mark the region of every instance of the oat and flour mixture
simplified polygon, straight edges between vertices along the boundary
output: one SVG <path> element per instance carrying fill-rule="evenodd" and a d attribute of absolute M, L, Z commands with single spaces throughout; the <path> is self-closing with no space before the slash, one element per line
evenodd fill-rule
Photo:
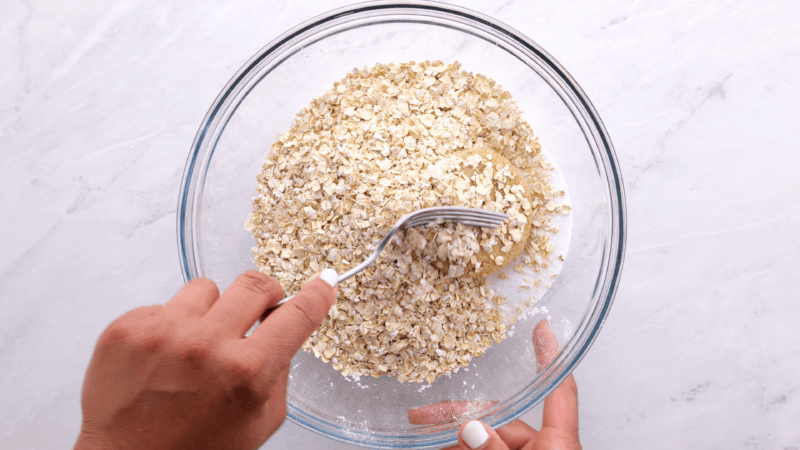
<path fill-rule="evenodd" d="M 513 262 L 518 271 L 523 264 L 537 268 L 546 267 L 554 247 L 548 234 L 559 231 L 550 222 L 551 214 L 569 212 L 569 207 L 555 202 L 562 193 L 553 191 L 549 183 L 552 168 L 540 153 L 540 145 L 509 94 L 486 76 L 461 71 L 459 63 L 413 62 L 356 69 L 299 112 L 291 129 L 276 139 L 259 176 L 252 214 L 245 227 L 256 237 L 255 260 L 261 271 L 278 279 L 288 293 L 296 292 L 310 275 L 330 266 L 341 274 L 366 259 L 399 217 L 418 209 L 436 206 L 464 206 L 505 212 L 511 217 L 497 230 L 457 225 L 434 225 L 400 232 L 374 265 L 339 286 L 337 303 L 304 348 L 346 375 L 392 375 L 403 381 L 430 382 L 463 366 L 504 337 L 508 326 L 494 305 L 503 301 L 486 286 L 485 277 Z"/>

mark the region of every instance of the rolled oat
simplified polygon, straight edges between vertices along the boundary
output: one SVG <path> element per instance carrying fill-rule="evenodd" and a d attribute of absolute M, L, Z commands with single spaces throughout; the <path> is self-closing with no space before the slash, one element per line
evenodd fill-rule
<path fill-rule="evenodd" d="M 557 204 L 558 193 L 549 184 L 552 168 L 541 154 L 539 143 L 509 94 L 488 77 L 460 70 L 460 64 L 426 63 L 383 64 L 355 70 L 299 112 L 291 130 L 277 137 L 258 177 L 257 194 L 246 228 L 256 237 L 255 260 L 260 270 L 278 279 L 289 293 L 297 291 L 309 274 L 331 267 L 341 273 L 364 260 L 401 216 L 418 209 L 435 206 L 465 206 L 505 212 L 511 217 L 497 230 L 442 224 L 399 232 L 375 264 L 340 286 L 338 300 L 318 330 L 304 343 L 304 348 L 346 375 L 396 376 L 400 381 L 433 382 L 437 376 L 453 372 L 505 337 L 508 325 L 495 306 L 506 301 L 486 286 L 485 276 L 513 262 L 515 271 L 521 272 L 522 264 L 536 268 L 546 267 L 554 246 L 549 241 L 552 214 L 569 212 L 569 206 Z"/>

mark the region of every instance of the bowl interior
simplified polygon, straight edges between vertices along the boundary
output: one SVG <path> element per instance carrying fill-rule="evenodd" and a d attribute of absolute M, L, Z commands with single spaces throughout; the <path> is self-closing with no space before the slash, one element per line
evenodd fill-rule
<path fill-rule="evenodd" d="M 347 379 L 308 353 L 300 352 L 293 361 L 289 389 L 289 418 L 337 440 L 378 447 L 430 447 L 454 441 L 459 423 L 479 415 L 492 424 L 506 423 L 529 409 L 571 371 L 595 336 L 613 296 L 615 279 L 608 274 L 621 263 L 618 229 L 621 225 L 619 179 L 608 167 L 614 163 L 610 144 L 601 142 L 605 132 L 577 93 L 570 90 L 571 79 L 555 71 L 548 55 L 534 53 L 515 38 L 462 14 L 453 14 L 454 8 L 406 8 L 378 8 L 315 19 L 308 29 L 289 32 L 250 61 L 223 92 L 204 123 L 189 162 L 182 195 L 180 236 L 186 277 L 206 276 L 225 289 L 242 271 L 255 268 L 251 251 L 256 242 L 244 228 L 255 192 L 256 177 L 276 135 L 288 130 L 297 112 L 355 67 L 379 63 L 433 60 L 462 62 L 462 69 L 490 76 L 510 92 L 568 185 L 572 214 L 571 244 L 561 274 L 536 306 L 546 306 L 547 314 L 517 322 L 510 338 L 490 348 L 486 354 L 451 376 L 438 379 L 432 384 L 402 384 L 392 377 Z M 434 426 L 410 425 L 406 410 L 445 400 L 486 400 L 499 402 L 492 409 Z M 549 370 L 538 376 L 530 336 L 536 321 L 548 316 L 563 350 Z"/>

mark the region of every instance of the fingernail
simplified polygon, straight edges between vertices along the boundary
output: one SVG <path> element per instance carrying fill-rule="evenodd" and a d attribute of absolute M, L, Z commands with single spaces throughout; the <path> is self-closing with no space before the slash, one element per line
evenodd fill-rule
<path fill-rule="evenodd" d="M 326 269 L 321 272 L 320 277 L 322 279 L 331 286 L 334 287 L 338 284 L 338 275 L 336 271 L 332 269 Z"/>
<path fill-rule="evenodd" d="M 478 448 L 484 444 L 488 440 L 489 436 L 481 421 L 473 420 L 466 425 L 462 433 L 462 440 L 473 450 Z"/>
<path fill-rule="evenodd" d="M 555 336 L 554 330 L 553 329 L 551 325 L 547 319 L 544 319 L 546 326 L 547 331 L 552 335 Z"/>

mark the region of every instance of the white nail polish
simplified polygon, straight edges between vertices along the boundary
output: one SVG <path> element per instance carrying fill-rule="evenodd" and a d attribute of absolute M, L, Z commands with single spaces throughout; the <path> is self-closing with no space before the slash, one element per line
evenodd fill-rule
<path fill-rule="evenodd" d="M 474 419 L 467 424 L 462 432 L 462 439 L 466 445 L 472 449 L 477 449 L 488 440 L 489 436 L 482 423 Z"/>
<path fill-rule="evenodd" d="M 338 284 L 338 275 L 336 271 L 332 269 L 326 269 L 321 272 L 320 277 L 322 279 L 331 286 L 334 287 Z"/>

